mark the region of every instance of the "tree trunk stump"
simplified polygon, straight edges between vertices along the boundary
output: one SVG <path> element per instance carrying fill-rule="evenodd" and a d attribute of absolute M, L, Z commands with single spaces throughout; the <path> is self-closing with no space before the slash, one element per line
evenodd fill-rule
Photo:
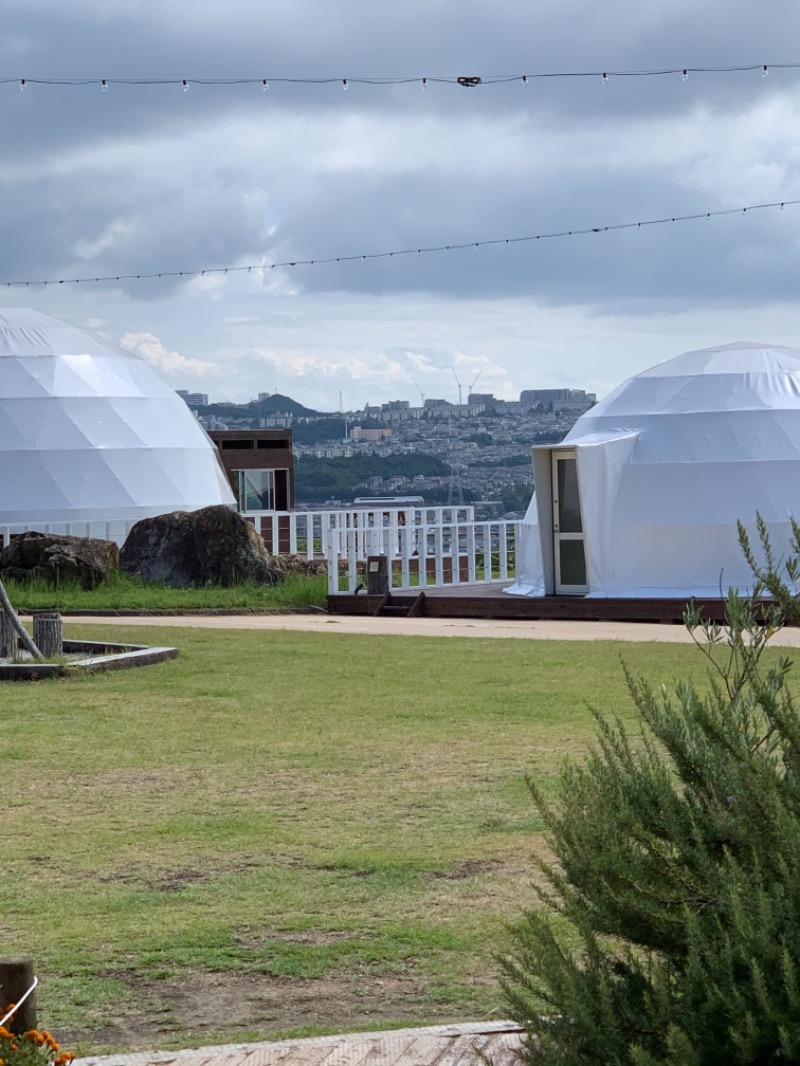
<path fill-rule="evenodd" d="M 6 658 L 11 660 L 18 658 L 18 635 L 14 627 L 8 614 L 4 610 L 0 609 L 0 658 Z"/>
<path fill-rule="evenodd" d="M 0 1018 L 6 1013 L 10 1004 L 17 1004 L 34 983 L 34 969 L 33 960 L 28 957 L 20 956 L 0 959 Z M 31 992 L 6 1024 L 9 1030 L 20 1035 L 29 1030 L 37 1028 L 37 1013 L 35 992 Z"/>
<path fill-rule="evenodd" d="M 63 655 L 63 624 L 59 612 L 42 612 L 34 612 L 33 619 L 33 638 L 43 657 L 51 658 Z"/>

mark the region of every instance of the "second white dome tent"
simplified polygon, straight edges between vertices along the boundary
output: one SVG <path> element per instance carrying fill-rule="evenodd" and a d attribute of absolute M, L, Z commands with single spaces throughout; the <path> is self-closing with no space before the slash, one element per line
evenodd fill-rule
<path fill-rule="evenodd" d="M 737 541 L 737 519 L 752 529 L 758 512 L 764 518 L 778 557 L 790 551 L 791 515 L 800 516 L 800 350 L 742 342 L 682 354 L 629 379 L 582 417 L 560 444 L 533 449 L 535 492 L 524 522 L 516 585 L 509 591 L 524 595 L 573 594 L 597 597 L 717 597 L 731 587 L 749 589 L 754 581 Z"/>

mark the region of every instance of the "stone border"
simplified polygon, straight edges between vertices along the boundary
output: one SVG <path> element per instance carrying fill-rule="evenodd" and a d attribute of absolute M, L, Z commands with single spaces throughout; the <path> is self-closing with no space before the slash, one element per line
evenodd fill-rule
<path fill-rule="evenodd" d="M 85 654 L 84 658 L 76 659 L 68 663 L 37 663 L 29 662 L 0 664 L 0 681 L 40 680 L 67 676 L 73 671 L 96 673 L 151 665 L 179 657 L 178 649 L 174 647 L 162 647 L 106 642 L 71 640 L 65 639 L 63 645 L 65 654 Z"/>

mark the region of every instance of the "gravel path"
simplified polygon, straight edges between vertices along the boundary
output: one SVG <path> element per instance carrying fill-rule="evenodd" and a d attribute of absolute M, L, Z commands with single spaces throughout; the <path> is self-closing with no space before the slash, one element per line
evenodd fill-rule
<path fill-rule="evenodd" d="M 398 618 L 332 616 L 322 613 L 318 615 L 251 615 L 199 616 L 195 615 L 122 617 L 70 616 L 64 620 L 67 626 L 80 623 L 95 626 L 134 625 L 223 629 L 280 630 L 368 635 L 373 634 L 424 637 L 465 637 L 584 641 L 595 640 L 638 642 L 688 643 L 692 639 L 682 625 L 605 622 Z M 771 643 L 776 646 L 800 647 L 800 628 L 789 628 L 776 633 Z"/>

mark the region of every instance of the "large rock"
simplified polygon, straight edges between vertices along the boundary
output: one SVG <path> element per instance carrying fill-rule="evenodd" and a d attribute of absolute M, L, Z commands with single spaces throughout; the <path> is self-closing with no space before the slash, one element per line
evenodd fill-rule
<path fill-rule="evenodd" d="M 285 574 L 295 574 L 303 576 L 316 576 L 320 574 L 327 574 L 328 565 L 326 560 L 316 559 L 309 560 L 305 556 L 293 554 L 279 556 L 275 562 Z"/>
<path fill-rule="evenodd" d="M 181 588 L 211 584 L 230 586 L 249 580 L 259 584 L 274 585 L 282 579 L 282 572 L 268 553 L 263 540 L 250 524 L 236 512 L 225 506 L 213 506 L 192 512 L 179 511 L 139 521 L 131 530 L 121 552 L 120 563 L 122 570 L 136 574 L 151 582 Z"/>
<path fill-rule="evenodd" d="M 92 588 L 105 581 L 119 566 L 119 550 L 116 543 L 96 538 L 84 538 L 62 535 L 47 534 L 31 531 L 14 538 L 0 553 L 0 573 L 3 577 L 21 580 L 41 578 L 55 585 L 65 581 L 77 581 L 85 588 Z"/>

